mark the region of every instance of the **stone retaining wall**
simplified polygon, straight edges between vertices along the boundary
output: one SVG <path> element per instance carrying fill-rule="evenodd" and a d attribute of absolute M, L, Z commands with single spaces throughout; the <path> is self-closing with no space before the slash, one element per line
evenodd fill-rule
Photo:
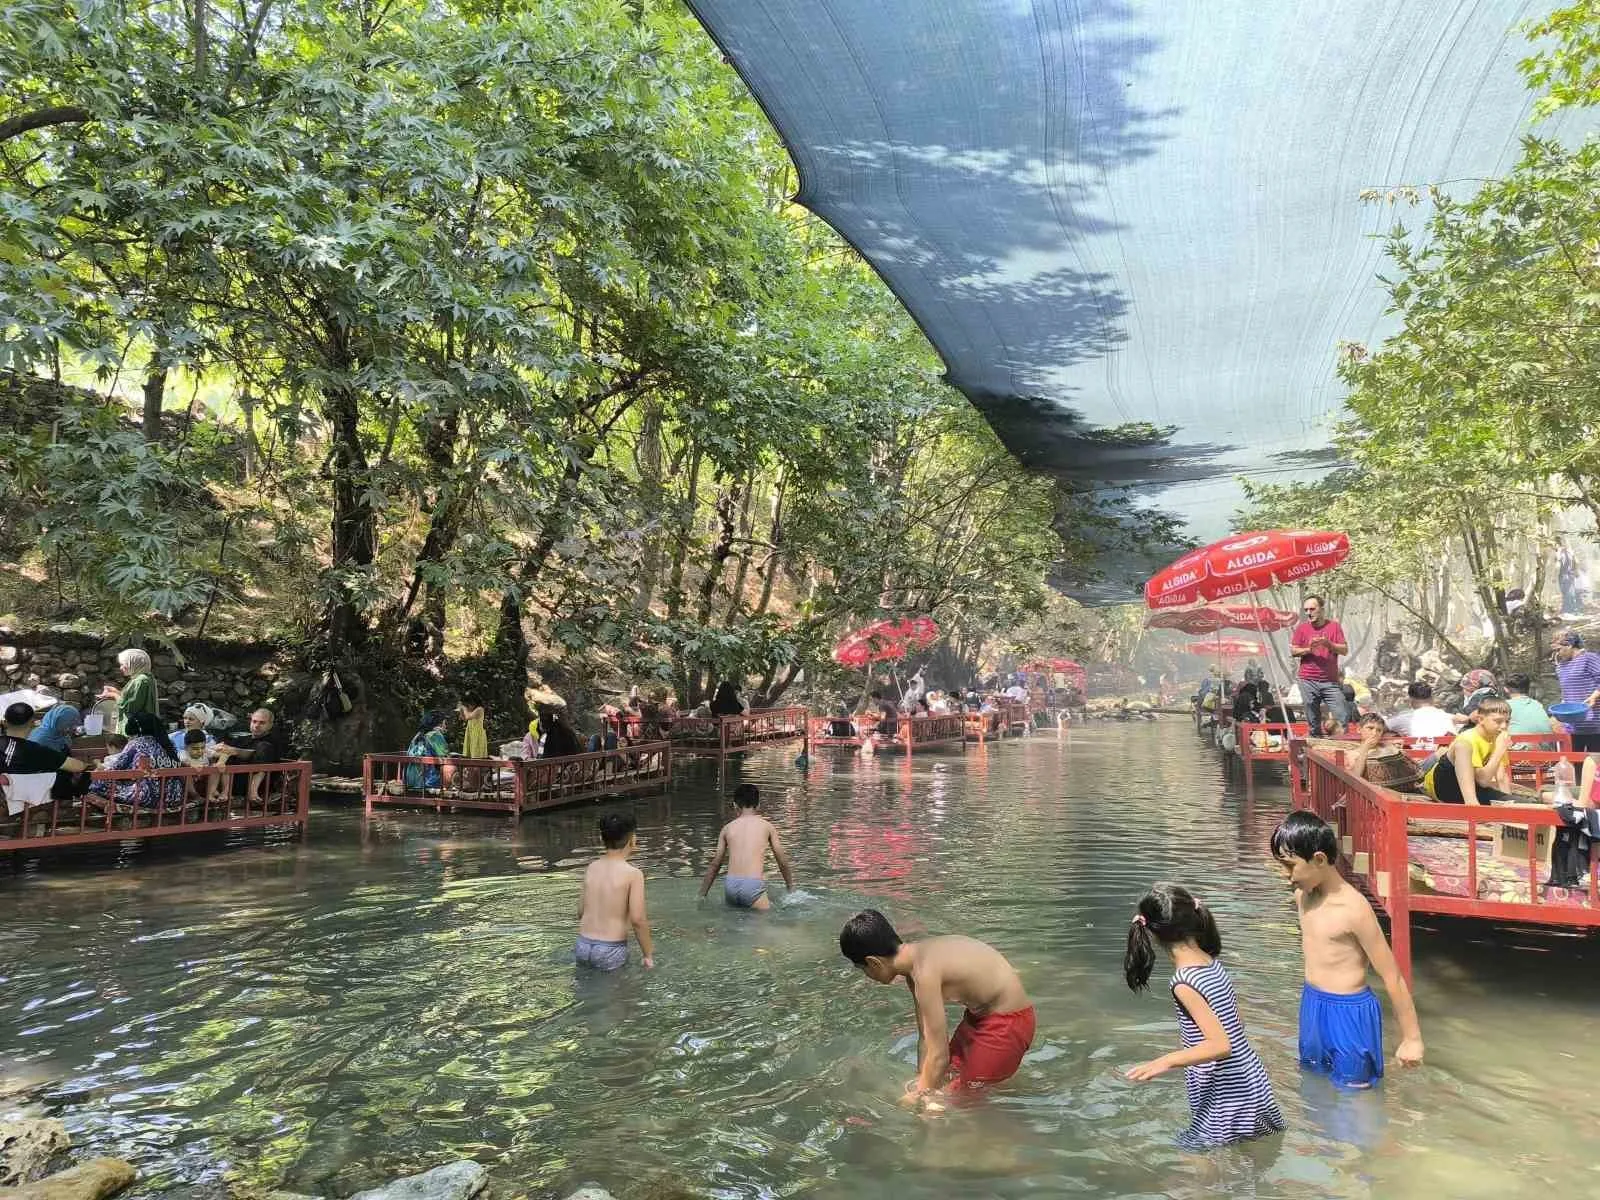
<path fill-rule="evenodd" d="M 279 660 L 281 647 L 271 642 L 238 643 L 211 639 L 180 638 L 176 640 L 177 656 L 169 646 L 143 645 L 152 660 L 164 715 L 175 721 L 187 704 L 200 700 L 243 719 L 251 709 L 263 705 L 284 667 Z M 103 684 L 123 682 L 115 658 L 130 642 L 108 642 L 94 635 L 65 632 L 0 629 L 0 691 L 29 687 L 49 692 L 87 712 Z"/>

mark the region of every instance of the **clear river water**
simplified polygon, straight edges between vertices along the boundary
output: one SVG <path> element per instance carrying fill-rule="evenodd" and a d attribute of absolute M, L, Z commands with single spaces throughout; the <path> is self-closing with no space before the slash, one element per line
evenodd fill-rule
<path fill-rule="evenodd" d="M 250 838 L 208 854 L 169 847 L 9 867 L 0 895 L 0 1109 L 30 1103 L 65 1120 L 79 1147 L 132 1159 L 143 1172 L 139 1193 L 206 1196 L 243 1183 L 334 1196 L 462 1156 L 489 1164 L 496 1196 L 560 1196 L 591 1179 L 625 1200 L 647 1197 L 1137 1197 L 1192 1196 L 1327 1197 L 1593 1195 L 1600 1187 L 1600 1126 L 1590 1114 L 1600 1063 L 1600 958 L 1576 940 L 1492 939 L 1469 927 L 1420 935 L 1416 985 L 1428 1063 L 1354 1096 L 1300 1074 L 1294 1057 L 1300 953 L 1291 901 L 1264 848 L 1288 793 L 1265 774 L 1252 799 L 1182 717 L 1154 724 L 1087 726 L 979 750 L 860 760 L 823 755 L 802 773 L 782 746 L 728 764 L 690 763 L 670 796 L 638 801 L 641 855 L 658 947 L 657 970 L 583 979 L 569 962 L 581 867 L 597 852 L 594 807 L 508 821 L 319 807 L 306 840 Z M 1247 1028 L 1270 1073 L 1290 1129 L 1251 1147 L 1194 1156 L 1171 1142 L 1187 1120 L 1181 1073 L 1134 1085 L 1119 1072 L 1178 1044 L 1163 973 L 1147 996 L 1128 992 L 1120 968 L 1127 923 L 1141 889 L 1159 878 L 1186 882 L 1216 911 Z M 880 906 L 907 936 L 956 930 L 993 942 L 1018 968 L 1038 1010 L 1038 1034 L 1020 1075 L 980 1106 L 929 1118 L 895 1104 L 915 1062 L 915 1026 L 906 989 L 872 984 L 839 957 L 836 932 L 852 911 Z M 756 781 L 795 858 L 801 890 L 763 918 L 696 895 L 733 784 Z"/>

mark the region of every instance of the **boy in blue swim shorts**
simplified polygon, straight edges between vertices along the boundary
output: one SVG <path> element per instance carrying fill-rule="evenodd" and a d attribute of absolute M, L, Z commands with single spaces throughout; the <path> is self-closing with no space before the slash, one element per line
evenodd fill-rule
<path fill-rule="evenodd" d="M 759 791 L 753 784 L 741 784 L 735 789 L 734 800 L 739 815 L 723 826 L 714 858 L 704 878 L 699 895 L 706 896 L 725 860 L 728 865 L 728 873 L 724 882 L 724 899 L 729 906 L 765 911 L 771 908 L 764 874 L 766 854 L 770 848 L 788 889 L 794 891 L 791 866 L 776 828 L 758 813 Z"/>
<path fill-rule="evenodd" d="M 1384 1065 L 1381 1008 L 1366 979 L 1369 967 L 1382 979 L 1402 1030 L 1395 1057 L 1401 1067 L 1421 1064 L 1425 1048 L 1412 998 L 1369 902 L 1343 878 L 1337 867 L 1338 841 L 1335 831 L 1312 812 L 1291 812 L 1271 836 L 1272 857 L 1289 872 L 1301 926 L 1305 976 L 1299 1021 L 1299 1056 L 1303 1068 L 1328 1074 L 1337 1085 L 1358 1088 L 1372 1087 L 1382 1077 Z"/>

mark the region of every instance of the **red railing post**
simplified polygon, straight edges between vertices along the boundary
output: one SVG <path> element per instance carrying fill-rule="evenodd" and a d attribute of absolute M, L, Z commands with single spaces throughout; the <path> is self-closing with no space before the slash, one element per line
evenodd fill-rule
<path fill-rule="evenodd" d="M 1381 801 L 1386 833 L 1386 868 L 1388 881 L 1391 944 L 1398 968 L 1409 986 L 1412 980 L 1412 945 L 1410 917 L 1408 827 L 1405 801 Z"/>

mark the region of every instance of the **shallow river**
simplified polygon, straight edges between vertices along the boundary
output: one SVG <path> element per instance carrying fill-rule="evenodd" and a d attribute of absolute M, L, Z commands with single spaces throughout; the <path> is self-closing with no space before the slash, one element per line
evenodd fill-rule
<path fill-rule="evenodd" d="M 1087 727 L 977 751 L 859 761 L 825 757 L 803 774 L 780 747 L 726 767 L 692 763 L 671 797 L 639 801 L 641 855 L 658 946 L 657 970 L 580 980 L 568 957 L 582 865 L 595 853 L 594 808 L 508 821 L 318 809 L 308 840 L 246 841 L 214 855 L 165 849 L 0 874 L 0 1073 L 65 1120 L 79 1145 L 133 1159 L 146 1175 L 140 1190 L 211 1194 L 228 1181 L 334 1195 L 463 1155 L 490 1164 L 499 1197 L 559 1195 L 591 1179 L 622 1197 L 1150 1197 L 1194 1195 L 1363 1197 L 1593 1195 L 1600 1184 L 1600 1126 L 1590 1114 L 1600 1063 L 1600 965 L 1572 941 L 1483 946 L 1462 929 L 1421 935 L 1416 981 L 1429 1061 L 1361 1096 L 1300 1077 L 1293 1051 L 1300 963 L 1291 903 L 1264 850 L 1287 795 L 1275 782 L 1258 786 L 1253 803 L 1182 718 L 1154 725 Z M 1139 1086 L 1118 1072 L 1178 1044 L 1161 974 L 1151 995 L 1131 995 L 1119 970 L 1127 923 L 1142 887 L 1163 877 L 1186 882 L 1216 911 L 1249 1033 L 1271 1073 L 1290 1131 L 1247 1149 L 1189 1156 L 1171 1145 L 1187 1118 L 1180 1071 Z M 838 955 L 838 926 L 864 905 L 882 907 L 905 935 L 958 930 L 997 944 L 1020 971 L 1038 1009 L 1039 1035 L 1020 1075 L 982 1106 L 930 1119 L 902 1112 L 894 1101 L 915 1067 L 915 1029 L 907 990 L 870 983 Z M 731 786 L 756 781 L 794 856 L 802 891 L 764 919 L 696 896 Z"/>

